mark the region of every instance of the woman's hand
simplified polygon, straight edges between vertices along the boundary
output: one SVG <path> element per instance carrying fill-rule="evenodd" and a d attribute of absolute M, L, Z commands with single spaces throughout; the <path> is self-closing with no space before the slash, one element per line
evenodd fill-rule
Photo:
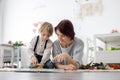
<path fill-rule="evenodd" d="M 74 66 L 76 65 L 70 64 L 64 65 L 60 64 L 56 64 L 56 68 L 58 69 L 71 70 L 75 70 L 78 69 Z"/>
<path fill-rule="evenodd" d="M 68 54 L 66 53 L 62 53 L 58 55 L 53 58 L 53 61 L 56 62 L 61 62 L 67 58 Z"/>
<path fill-rule="evenodd" d="M 56 65 L 57 68 L 59 69 L 72 70 L 76 70 L 77 68 L 77 62 L 73 60 L 71 56 L 67 53 L 62 53 L 58 55 L 53 58 L 53 61 L 56 62 L 62 62 L 64 59 L 67 63 L 67 65 L 57 64 Z"/>
<path fill-rule="evenodd" d="M 67 70 L 76 70 L 76 67 L 72 64 L 67 64 L 69 65 L 65 65 L 64 69 Z"/>

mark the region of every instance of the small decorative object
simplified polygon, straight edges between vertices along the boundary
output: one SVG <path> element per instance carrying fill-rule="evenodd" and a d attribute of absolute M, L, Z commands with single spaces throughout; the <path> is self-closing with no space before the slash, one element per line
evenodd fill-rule
<path fill-rule="evenodd" d="M 92 60 L 91 62 L 85 65 L 81 65 L 80 69 L 90 69 L 93 62 Z"/>
<path fill-rule="evenodd" d="M 35 33 L 36 33 L 39 27 L 39 25 L 40 25 L 44 22 L 41 21 L 40 21 L 33 23 L 33 25 L 32 32 Z"/>
<path fill-rule="evenodd" d="M 112 47 L 111 46 L 108 50 L 112 51 L 115 50 L 120 50 L 120 48 Z"/>
<path fill-rule="evenodd" d="M 120 69 L 120 64 L 118 63 L 119 64 L 115 63 L 110 63 L 108 64 L 110 68 L 116 69 Z"/>
<path fill-rule="evenodd" d="M 111 33 L 118 33 L 118 30 L 117 29 L 113 29 L 112 28 Z"/>
<path fill-rule="evenodd" d="M 15 41 L 14 43 L 11 41 L 7 42 L 14 47 L 16 47 L 23 46 L 23 45 L 22 41 Z"/>
<path fill-rule="evenodd" d="M 75 9 L 75 12 L 77 13 L 75 13 L 78 17 L 82 18 L 88 16 L 96 15 L 97 14 L 101 14 L 103 11 L 103 5 L 102 0 L 75 0 L 76 5 L 77 5 Z"/>

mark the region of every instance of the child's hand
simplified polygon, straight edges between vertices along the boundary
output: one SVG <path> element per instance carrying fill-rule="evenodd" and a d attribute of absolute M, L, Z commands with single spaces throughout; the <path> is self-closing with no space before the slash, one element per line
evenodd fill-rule
<path fill-rule="evenodd" d="M 33 54 L 32 59 L 32 61 L 33 65 L 37 65 L 38 63 L 37 59 Z"/>
<path fill-rule="evenodd" d="M 38 65 L 37 63 L 38 68 L 43 68 L 44 64 L 43 63 L 39 63 Z"/>

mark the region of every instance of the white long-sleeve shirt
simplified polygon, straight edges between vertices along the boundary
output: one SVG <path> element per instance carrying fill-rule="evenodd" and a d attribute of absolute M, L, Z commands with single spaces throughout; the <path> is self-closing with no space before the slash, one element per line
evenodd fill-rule
<path fill-rule="evenodd" d="M 40 38 L 39 36 L 39 38 L 35 52 L 39 55 L 43 56 L 42 59 L 42 60 L 44 63 L 50 58 L 52 45 L 53 45 L 53 42 L 49 39 L 46 45 L 46 49 L 44 51 L 45 42 L 47 41 L 42 41 Z M 28 51 L 30 57 L 32 57 L 34 54 L 34 48 L 37 38 L 37 36 L 36 36 L 31 40 L 30 45 Z"/>

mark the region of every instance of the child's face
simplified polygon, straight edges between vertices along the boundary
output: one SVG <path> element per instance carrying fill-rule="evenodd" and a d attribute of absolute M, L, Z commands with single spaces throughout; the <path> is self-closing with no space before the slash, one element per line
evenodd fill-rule
<path fill-rule="evenodd" d="M 49 31 L 42 31 L 41 33 L 41 37 L 42 41 L 48 40 L 50 36 L 51 35 L 47 32 Z"/>

